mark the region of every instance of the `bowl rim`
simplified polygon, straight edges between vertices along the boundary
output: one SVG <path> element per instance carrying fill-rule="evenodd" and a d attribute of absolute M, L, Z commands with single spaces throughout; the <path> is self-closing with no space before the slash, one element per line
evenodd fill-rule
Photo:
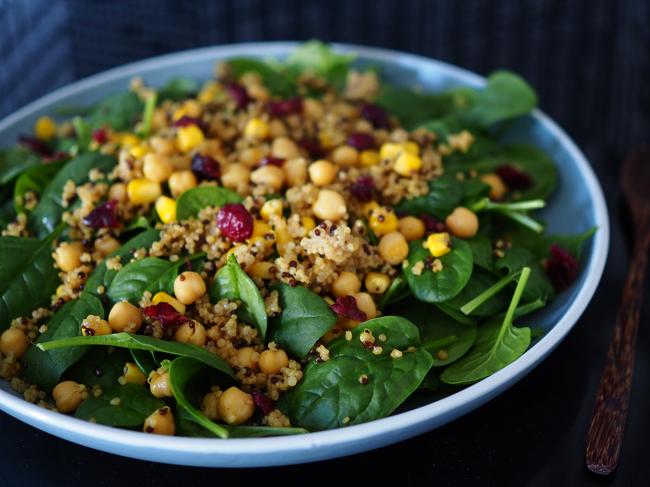
<path fill-rule="evenodd" d="M 556 347 L 573 327 L 592 298 L 603 273 L 608 252 L 610 228 L 605 199 L 595 173 L 581 151 L 562 129 L 538 108 L 531 114 L 569 153 L 584 179 L 599 230 L 594 237 L 591 258 L 585 270 L 586 277 L 574 300 L 553 328 L 516 361 L 489 377 L 449 396 L 408 411 L 370 422 L 338 429 L 293 436 L 262 438 L 231 438 L 226 440 L 206 438 L 164 437 L 95 424 L 42 408 L 8 392 L 0 389 L 0 409 L 30 425 L 83 445 L 120 454 L 120 447 L 127 445 L 130 452 L 138 450 L 146 453 L 131 455 L 152 460 L 156 454 L 171 453 L 180 454 L 179 458 L 160 458 L 156 461 L 189 465 L 229 465 L 229 460 L 246 455 L 252 460 L 243 464 L 254 466 L 300 463 L 300 459 L 290 458 L 289 453 L 337 446 L 342 454 L 362 451 L 391 443 L 428 431 L 431 427 L 417 429 L 417 425 L 431 423 L 446 415 L 449 421 L 483 404 L 518 381 Z M 272 56 L 285 54 L 300 43 L 281 41 L 243 43 L 191 49 L 137 61 L 102 72 L 64 86 L 31 102 L 0 121 L 0 133 L 16 123 L 50 107 L 65 97 L 119 79 L 145 73 L 151 70 L 191 61 L 211 61 L 216 57 L 232 57 L 244 55 Z M 333 48 L 341 52 L 351 52 L 389 64 L 397 61 L 404 66 L 420 67 L 424 64 L 476 86 L 484 84 L 485 78 L 462 68 L 422 56 L 394 50 L 346 44 L 332 43 Z M 264 453 L 273 453 L 275 461 L 264 461 Z M 341 456 L 336 453 L 309 459 L 303 461 Z M 188 461 L 182 454 L 195 456 L 195 461 Z M 214 461 L 215 456 L 222 460 Z M 206 461 L 212 455 L 212 461 Z"/>

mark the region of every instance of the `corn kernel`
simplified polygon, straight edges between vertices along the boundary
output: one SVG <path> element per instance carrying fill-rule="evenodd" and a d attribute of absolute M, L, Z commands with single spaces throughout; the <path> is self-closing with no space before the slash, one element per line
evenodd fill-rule
<path fill-rule="evenodd" d="M 127 194 L 130 202 L 137 204 L 146 204 L 153 203 L 162 194 L 160 184 L 143 178 L 135 179 L 130 181 L 127 186 Z"/>
<path fill-rule="evenodd" d="M 181 107 L 174 112 L 173 116 L 173 120 L 178 120 L 185 116 L 196 118 L 200 116 L 201 112 L 201 107 L 199 103 L 195 100 L 190 100 L 185 101 Z"/>
<path fill-rule="evenodd" d="M 301 224 L 306 231 L 307 232 L 309 232 L 314 229 L 316 225 L 315 221 L 312 217 L 308 216 L 303 216 L 301 219 Z"/>
<path fill-rule="evenodd" d="M 177 299 L 166 293 L 161 291 L 155 294 L 152 299 L 152 302 L 154 305 L 163 302 L 170 304 L 175 310 L 181 314 L 185 314 L 186 306 L 179 301 Z"/>
<path fill-rule="evenodd" d="M 433 257 L 439 257 L 443 256 L 451 251 L 451 242 L 449 233 L 445 232 L 439 233 L 434 233 L 429 236 L 426 241 L 424 246 L 428 249 Z"/>
<path fill-rule="evenodd" d="M 63 297 L 66 293 L 66 287 L 62 284 L 63 285 L 59 285 L 56 290 L 56 294 L 57 298 L 59 298 Z"/>
<path fill-rule="evenodd" d="M 254 277 L 257 277 L 263 279 L 270 279 L 274 276 L 271 272 L 271 268 L 273 267 L 273 262 L 254 262 L 251 266 L 248 273 Z"/>
<path fill-rule="evenodd" d="M 416 143 L 411 141 L 408 141 L 401 144 L 404 151 L 413 155 L 419 155 L 420 151 L 420 147 Z"/>
<path fill-rule="evenodd" d="M 140 143 L 140 139 L 135 135 L 128 133 L 120 133 L 122 134 L 118 134 L 119 139 L 118 139 L 121 146 L 135 146 L 139 144 Z"/>
<path fill-rule="evenodd" d="M 375 165 L 379 163 L 381 159 L 379 153 L 373 150 L 365 150 L 360 153 L 359 158 L 361 165 L 366 167 Z"/>
<path fill-rule="evenodd" d="M 393 211 L 385 207 L 379 207 L 371 211 L 369 218 L 369 225 L 372 231 L 379 237 L 397 230 L 398 226 L 398 219 Z"/>
<path fill-rule="evenodd" d="M 288 244 L 294 241 L 290 234 L 287 227 L 286 222 L 282 221 L 280 223 L 275 225 L 276 246 L 280 255 L 284 254 L 287 244 Z"/>
<path fill-rule="evenodd" d="M 36 137 L 41 140 L 46 141 L 50 140 L 56 133 L 56 124 L 52 118 L 44 116 L 44 117 L 39 117 L 34 126 L 34 132 Z"/>
<path fill-rule="evenodd" d="M 178 128 L 177 137 L 177 144 L 180 151 L 188 152 L 200 145 L 204 140 L 204 135 L 200 128 L 193 124 L 187 126 Z"/>
<path fill-rule="evenodd" d="M 134 146 L 129 150 L 129 154 L 136 159 L 140 159 L 144 157 L 149 151 L 149 150 L 146 146 L 139 144 Z"/>
<path fill-rule="evenodd" d="M 177 205 L 175 200 L 166 196 L 161 196 L 156 200 L 155 207 L 156 211 L 161 221 L 166 224 L 176 221 L 176 207 Z"/>
<path fill-rule="evenodd" d="M 268 123 L 258 118 L 253 118 L 247 122 L 244 129 L 244 133 L 245 137 L 253 139 L 264 139 L 268 137 L 269 133 L 269 127 Z"/>
<path fill-rule="evenodd" d="M 260 211 L 260 215 L 264 220 L 269 221 L 272 215 L 281 216 L 283 209 L 283 204 L 281 199 L 273 199 L 264 203 Z"/>
<path fill-rule="evenodd" d="M 367 217 L 369 217 L 373 210 L 374 210 L 380 207 L 376 201 L 369 201 L 371 202 L 364 203 L 362 206 L 361 210 L 363 215 Z"/>
<path fill-rule="evenodd" d="M 381 159 L 391 159 L 396 157 L 403 152 L 403 148 L 400 144 L 392 143 L 387 142 L 383 144 L 380 149 L 380 155 Z"/>
<path fill-rule="evenodd" d="M 129 362 L 125 364 L 123 371 L 123 375 L 124 383 L 140 385 L 144 385 L 146 382 L 146 378 L 144 374 L 135 363 Z"/>
<path fill-rule="evenodd" d="M 254 220 L 252 237 L 263 237 L 267 234 L 273 232 L 271 225 L 263 221 L 259 220 Z"/>
<path fill-rule="evenodd" d="M 201 90 L 198 95 L 198 99 L 200 103 L 204 104 L 208 104 L 212 102 L 215 98 L 217 94 L 220 90 L 220 86 L 214 82 L 208 82 Z"/>
<path fill-rule="evenodd" d="M 421 168 L 422 164 L 421 158 L 408 152 L 404 152 L 399 155 L 395 162 L 393 169 L 399 174 L 403 176 L 411 176 L 412 173 L 417 172 Z"/>

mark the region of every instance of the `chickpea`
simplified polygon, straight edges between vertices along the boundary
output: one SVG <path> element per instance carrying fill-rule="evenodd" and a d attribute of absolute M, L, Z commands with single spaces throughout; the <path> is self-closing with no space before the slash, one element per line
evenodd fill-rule
<path fill-rule="evenodd" d="M 238 425 L 244 423 L 253 416 L 255 409 L 255 405 L 252 396 L 236 387 L 232 386 L 222 393 L 219 399 L 218 410 L 219 415 L 225 423 L 232 425 Z"/>
<path fill-rule="evenodd" d="M 332 292 L 338 297 L 349 295 L 353 295 L 359 292 L 361 287 L 361 282 L 355 273 L 347 271 L 343 271 L 333 283 L 332 286 Z"/>
<path fill-rule="evenodd" d="M 338 168 L 336 165 L 326 160 L 318 160 L 311 164 L 308 169 L 310 179 L 316 186 L 325 186 L 331 184 L 335 179 L 337 174 Z"/>
<path fill-rule="evenodd" d="M 171 140 L 156 136 L 150 138 L 149 142 L 153 150 L 157 153 L 161 155 L 172 155 L 175 151 L 174 143 Z"/>
<path fill-rule="evenodd" d="M 76 242 L 64 242 L 59 245 L 55 251 L 54 256 L 53 256 L 56 263 L 61 270 L 65 272 L 69 272 L 75 269 L 81 265 L 81 256 L 84 250 L 82 242 L 74 241 Z"/>
<path fill-rule="evenodd" d="M 300 152 L 297 145 L 290 139 L 286 137 L 277 137 L 273 142 L 271 148 L 271 152 L 272 156 L 288 160 L 295 158 L 300 157 Z"/>
<path fill-rule="evenodd" d="M 159 183 L 161 183 L 169 179 L 174 169 L 168 158 L 169 157 L 154 153 L 149 153 L 144 156 L 143 173 L 146 179 Z"/>
<path fill-rule="evenodd" d="M 119 202 L 125 202 L 128 200 L 127 189 L 126 184 L 122 183 L 115 183 L 110 186 L 108 193 L 108 198 L 116 200 Z"/>
<path fill-rule="evenodd" d="M 398 230 L 408 241 L 417 240 L 423 237 L 425 233 L 426 229 L 424 222 L 420 219 L 416 217 L 411 216 L 407 216 L 400 219 L 398 223 Z"/>
<path fill-rule="evenodd" d="M 324 109 L 322 103 L 319 101 L 311 98 L 307 98 L 303 100 L 303 110 L 304 114 L 308 119 L 315 120 L 321 119 L 324 115 Z"/>
<path fill-rule="evenodd" d="M 175 296 L 182 304 L 187 305 L 192 304 L 206 293 L 207 289 L 204 281 L 200 274 L 192 271 L 186 271 L 177 276 L 174 282 L 174 292 Z"/>
<path fill-rule="evenodd" d="M 9 328 L 0 335 L 0 351 L 5 355 L 13 354 L 13 357 L 18 359 L 22 357 L 28 348 L 30 343 L 24 331 L 19 328 Z"/>
<path fill-rule="evenodd" d="M 113 332 L 120 332 L 137 333 L 142 325 L 142 317 L 139 308 L 135 306 L 127 301 L 124 301 L 114 304 L 109 313 L 108 319 L 108 323 Z"/>
<path fill-rule="evenodd" d="M 143 432 L 162 435 L 175 435 L 175 424 L 174 417 L 171 410 L 168 406 L 161 407 L 163 408 L 158 409 L 145 419 L 143 426 Z"/>
<path fill-rule="evenodd" d="M 252 172 L 250 178 L 254 184 L 268 186 L 278 192 L 284 184 L 285 178 L 285 172 L 280 168 L 270 164 L 261 167 Z"/>
<path fill-rule="evenodd" d="M 108 234 L 94 241 L 94 249 L 98 252 L 104 257 L 114 252 L 120 248 L 121 244 L 118 240 Z"/>
<path fill-rule="evenodd" d="M 281 120 L 277 119 L 272 119 L 269 123 L 269 137 L 274 138 L 282 137 L 287 135 L 287 130 L 284 124 Z"/>
<path fill-rule="evenodd" d="M 451 232 L 454 235 L 460 238 L 469 238 L 473 237 L 477 234 L 479 227 L 479 223 L 478 218 L 474 212 L 464 207 L 456 207 L 453 211 L 445 220 L 445 224 Z"/>
<path fill-rule="evenodd" d="M 347 211 L 347 207 L 344 199 L 338 192 L 330 190 L 324 189 L 320 190 L 316 201 L 313 206 L 313 210 L 315 215 L 322 220 L 330 220 L 335 222 L 344 217 Z"/>
<path fill-rule="evenodd" d="M 260 355 L 261 354 L 251 347 L 244 347 L 237 350 L 236 355 L 236 360 L 237 364 L 241 367 L 247 367 L 253 371 L 257 371 L 259 367 Z"/>
<path fill-rule="evenodd" d="M 354 297 L 357 303 L 357 307 L 366 314 L 367 320 L 375 318 L 378 314 L 375 302 L 371 295 L 367 293 L 362 292 L 354 295 Z"/>
<path fill-rule="evenodd" d="M 283 167 L 285 174 L 286 181 L 288 186 L 293 187 L 305 184 L 307 177 L 307 162 L 303 157 L 298 157 L 286 161 Z"/>
<path fill-rule="evenodd" d="M 408 256 L 409 250 L 408 244 L 404 236 L 398 232 L 391 232 L 381 237 L 378 247 L 378 251 L 381 257 L 388 263 L 392 265 L 396 265 L 399 264 Z"/>
<path fill-rule="evenodd" d="M 207 336 L 205 327 L 197 321 L 193 320 L 183 324 L 177 329 L 174 337 L 176 342 L 189 343 L 197 346 L 201 346 L 205 345 Z"/>
<path fill-rule="evenodd" d="M 265 350 L 260 354 L 259 365 L 261 371 L 266 374 L 276 374 L 280 373 L 281 369 L 289 365 L 289 359 L 285 351 L 281 349 L 275 350 Z"/>
<path fill-rule="evenodd" d="M 166 112 L 164 108 L 161 107 L 154 110 L 152 118 L 152 123 L 151 128 L 153 132 L 155 132 L 161 129 L 166 127 L 168 122 L 167 120 L 167 116 Z"/>
<path fill-rule="evenodd" d="M 348 145 L 344 145 L 337 148 L 333 151 L 331 156 L 334 163 L 343 166 L 353 166 L 357 164 L 359 155 L 357 149 Z"/>
<path fill-rule="evenodd" d="M 170 176 L 168 182 L 169 188 L 172 194 L 175 198 L 179 196 L 184 192 L 197 186 L 198 183 L 195 174 L 190 170 L 182 170 L 180 171 L 174 171 Z"/>
<path fill-rule="evenodd" d="M 493 200 L 502 200 L 506 193 L 508 189 L 501 177 L 496 174 L 492 173 L 481 175 L 480 180 L 484 183 L 491 187 L 490 188 L 489 197 Z"/>
<path fill-rule="evenodd" d="M 248 167 L 253 167 L 257 166 L 264 156 L 264 152 L 261 147 L 250 147 L 252 148 L 247 148 L 241 151 L 239 155 L 239 161 Z"/>
<path fill-rule="evenodd" d="M 202 401 L 200 409 L 203 414 L 213 421 L 218 421 L 221 419 L 219 415 L 219 408 L 218 410 L 220 396 L 222 395 L 222 391 L 218 390 L 207 393 L 204 397 Z"/>
<path fill-rule="evenodd" d="M 240 192 L 243 192 L 247 187 L 249 183 L 251 175 L 251 171 L 245 164 L 234 163 L 226 166 L 223 170 L 221 179 L 224 187 Z"/>
<path fill-rule="evenodd" d="M 173 396 L 169 374 L 167 370 L 163 368 L 160 368 L 155 371 L 151 371 L 147 380 L 149 384 L 150 390 L 153 396 L 160 399 Z"/>
<path fill-rule="evenodd" d="M 127 362 L 124 367 L 122 376 L 117 380 L 122 384 L 134 384 L 142 386 L 147 382 L 146 377 L 142 370 L 133 362 Z"/>
<path fill-rule="evenodd" d="M 75 411 L 87 396 L 86 386 L 73 381 L 63 381 L 56 385 L 52 392 L 52 395 L 55 401 L 56 406 L 59 412 L 68 413 Z"/>
<path fill-rule="evenodd" d="M 365 286 L 368 291 L 373 294 L 381 294 L 385 293 L 388 288 L 390 284 L 390 277 L 386 274 L 375 272 L 369 272 L 365 278 L 364 283 Z"/>

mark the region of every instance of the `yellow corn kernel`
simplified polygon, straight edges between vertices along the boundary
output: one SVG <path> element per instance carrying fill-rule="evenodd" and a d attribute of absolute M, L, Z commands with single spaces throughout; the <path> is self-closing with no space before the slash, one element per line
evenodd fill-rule
<path fill-rule="evenodd" d="M 177 133 L 177 145 L 179 149 L 184 152 L 189 152 L 204 142 L 205 137 L 200 128 L 193 124 L 183 127 L 179 127 Z"/>
<path fill-rule="evenodd" d="M 139 144 L 134 146 L 129 150 L 129 154 L 136 159 L 140 159 L 144 157 L 149 151 L 149 150 L 146 146 Z"/>
<path fill-rule="evenodd" d="M 371 211 L 369 218 L 369 225 L 374 234 L 379 237 L 397 230 L 398 226 L 398 221 L 397 217 L 393 211 L 385 207 L 379 207 Z"/>
<path fill-rule="evenodd" d="M 282 221 L 278 224 L 276 224 L 275 228 L 276 246 L 280 254 L 283 255 L 287 245 L 288 244 L 294 241 L 290 234 L 287 227 L 286 222 Z"/>
<path fill-rule="evenodd" d="M 174 112 L 173 117 L 175 121 L 185 116 L 196 118 L 200 116 L 201 112 L 201 106 L 198 101 L 190 99 L 184 102 L 181 107 Z"/>
<path fill-rule="evenodd" d="M 264 238 L 265 235 L 273 232 L 271 225 L 263 221 L 259 220 L 255 220 L 254 223 L 252 237 L 260 237 Z"/>
<path fill-rule="evenodd" d="M 46 141 L 50 140 L 56 133 L 56 124 L 52 118 L 46 116 L 38 118 L 34 126 L 34 132 L 36 137 L 41 140 Z"/>
<path fill-rule="evenodd" d="M 254 262 L 249 269 L 249 274 L 254 277 L 257 277 L 263 279 L 271 279 L 273 276 L 270 269 L 274 266 L 272 262 Z"/>
<path fill-rule="evenodd" d="M 365 150 L 360 153 L 359 159 L 361 165 L 366 167 L 375 165 L 379 163 L 381 159 L 380 155 L 377 151 L 371 150 Z"/>
<path fill-rule="evenodd" d="M 177 204 L 175 200 L 166 196 L 161 196 L 156 199 L 155 208 L 157 213 L 161 221 L 166 224 L 176 221 L 176 208 Z"/>
<path fill-rule="evenodd" d="M 154 295 L 152 299 L 152 304 L 158 304 L 164 302 L 170 304 L 175 310 L 181 314 L 185 314 L 186 306 L 179 301 L 177 299 L 166 293 L 161 291 Z"/>
<path fill-rule="evenodd" d="M 260 211 L 260 215 L 264 220 L 269 221 L 272 215 L 281 216 L 283 209 L 283 204 L 281 199 L 273 199 L 264 203 Z"/>
<path fill-rule="evenodd" d="M 379 207 L 378 203 L 375 201 L 369 201 L 371 202 L 364 203 L 362 206 L 361 210 L 363 215 L 367 217 L 369 217 L 372 212 Z"/>
<path fill-rule="evenodd" d="M 162 193 L 160 184 L 143 178 L 135 179 L 130 181 L 127 186 L 127 194 L 130 202 L 136 204 L 146 204 L 153 203 Z"/>
<path fill-rule="evenodd" d="M 63 297 L 66 293 L 66 289 L 64 285 L 62 284 L 63 285 L 59 285 L 56 290 L 56 297 L 59 298 Z"/>
<path fill-rule="evenodd" d="M 136 135 L 128 133 L 120 133 L 122 134 L 117 134 L 119 138 L 119 142 L 121 146 L 135 146 L 139 144 L 140 140 Z"/>
<path fill-rule="evenodd" d="M 303 216 L 301 219 L 301 224 L 306 231 L 307 232 L 309 232 L 314 229 L 316 225 L 315 221 L 312 217 L 308 216 Z"/>
<path fill-rule="evenodd" d="M 403 152 L 403 148 L 400 144 L 387 142 L 382 145 L 380 149 L 380 155 L 381 159 L 391 159 L 396 157 Z"/>
<path fill-rule="evenodd" d="M 134 384 L 142 386 L 146 383 L 146 377 L 144 374 L 136 364 L 131 362 L 125 364 L 123 371 L 123 374 L 119 381 L 120 383 L 129 384 Z"/>
<path fill-rule="evenodd" d="M 421 158 L 408 152 L 404 152 L 398 156 L 393 167 L 394 171 L 403 176 L 410 176 L 421 168 L 422 164 Z"/>
<path fill-rule="evenodd" d="M 413 155 L 419 155 L 420 151 L 420 147 L 416 143 L 411 141 L 408 141 L 401 144 L 401 145 L 405 152 L 409 153 Z"/>
<path fill-rule="evenodd" d="M 434 233 L 429 236 L 426 241 L 424 246 L 428 249 L 433 257 L 439 257 L 443 256 L 451 251 L 451 242 L 449 233 L 445 232 L 439 233 Z"/>
<path fill-rule="evenodd" d="M 253 139 L 264 139 L 268 137 L 269 133 L 269 127 L 268 123 L 258 118 L 253 118 L 247 122 L 244 129 L 244 133 L 245 137 Z"/>
<path fill-rule="evenodd" d="M 217 94 L 220 90 L 220 85 L 214 82 L 208 82 L 201 90 L 198 95 L 198 101 L 203 104 L 208 104 L 212 102 L 215 98 Z"/>

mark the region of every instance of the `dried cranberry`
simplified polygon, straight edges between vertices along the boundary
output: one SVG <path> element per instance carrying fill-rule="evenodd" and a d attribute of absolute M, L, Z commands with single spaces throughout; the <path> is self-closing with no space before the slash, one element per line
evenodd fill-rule
<path fill-rule="evenodd" d="M 272 165 L 279 167 L 282 167 L 285 161 L 285 159 L 271 156 L 266 156 L 260 161 L 259 166 Z"/>
<path fill-rule="evenodd" d="M 374 137 L 370 134 L 361 132 L 350 134 L 347 140 L 347 144 L 355 148 L 360 151 L 370 149 L 375 147 L 376 145 Z"/>
<path fill-rule="evenodd" d="M 92 139 L 97 143 L 101 145 L 102 144 L 106 143 L 108 140 L 108 136 L 105 128 L 100 128 L 95 130 L 94 130 L 92 134 Z"/>
<path fill-rule="evenodd" d="M 70 154 L 66 152 L 62 151 L 57 151 L 52 154 L 53 155 L 43 157 L 44 162 L 48 163 L 53 162 L 57 162 L 62 161 L 69 158 Z"/>
<path fill-rule="evenodd" d="M 251 101 L 251 99 L 245 87 L 237 83 L 232 83 L 228 84 L 227 88 L 229 93 L 231 97 L 235 100 L 237 108 L 242 109 L 246 107 Z"/>
<path fill-rule="evenodd" d="M 253 219 L 251 215 L 242 204 L 236 203 L 227 203 L 219 211 L 216 218 L 218 228 L 231 242 L 241 242 L 251 237 L 253 232 Z"/>
<path fill-rule="evenodd" d="M 39 155 L 44 157 L 51 156 L 53 153 L 52 149 L 49 145 L 37 138 L 33 136 L 29 135 L 20 135 L 18 138 L 18 144 L 31 151 Z"/>
<path fill-rule="evenodd" d="M 550 256 L 546 263 L 546 271 L 556 291 L 561 291 L 569 287 L 577 277 L 578 265 L 576 259 L 565 249 L 553 243 L 550 248 Z"/>
<path fill-rule="evenodd" d="M 375 187 L 373 178 L 370 176 L 361 176 L 348 188 L 354 197 L 360 201 L 365 202 L 371 201 L 373 198 Z"/>
<path fill-rule="evenodd" d="M 301 113 L 303 109 L 303 102 L 301 97 L 293 97 L 284 100 L 274 101 L 270 101 L 267 106 L 268 112 L 272 117 L 281 118 L 288 116 L 288 115 Z"/>
<path fill-rule="evenodd" d="M 306 150 L 310 157 L 315 158 L 319 158 L 323 156 L 324 152 L 319 142 L 313 139 L 302 139 L 299 144 L 302 148 Z"/>
<path fill-rule="evenodd" d="M 104 228 L 115 228 L 119 227 L 119 222 L 116 214 L 117 204 L 117 200 L 111 199 L 93 209 L 87 216 L 83 218 L 83 224 L 91 228 L 97 229 Z"/>
<path fill-rule="evenodd" d="M 529 174 L 510 164 L 505 164 L 500 166 L 496 170 L 496 172 L 510 190 L 524 190 L 533 187 L 533 181 Z"/>
<path fill-rule="evenodd" d="M 434 232 L 438 233 L 446 231 L 446 227 L 444 223 L 432 216 L 427 214 L 422 214 L 419 218 L 424 222 L 426 230 L 429 232 Z"/>
<path fill-rule="evenodd" d="M 337 297 L 336 302 L 329 307 L 339 316 L 358 321 L 365 321 L 367 318 L 367 314 L 359 309 L 355 297 L 349 295 Z"/>
<path fill-rule="evenodd" d="M 208 155 L 203 155 L 198 153 L 192 158 L 191 165 L 192 170 L 200 180 L 217 180 L 221 175 L 221 171 L 219 163 L 215 159 Z"/>
<path fill-rule="evenodd" d="M 254 402 L 257 407 L 261 410 L 264 415 L 269 415 L 275 408 L 275 402 L 260 392 L 255 391 L 251 393 Z"/>
<path fill-rule="evenodd" d="M 376 128 L 390 128 L 390 122 L 388 114 L 383 108 L 379 106 L 374 104 L 366 103 L 361 108 L 361 116 L 372 124 Z"/>
<path fill-rule="evenodd" d="M 179 326 L 189 321 L 189 318 L 179 313 L 171 304 L 165 302 L 161 302 L 147 307 L 143 309 L 144 315 L 150 319 L 158 321 L 165 327 Z"/>

